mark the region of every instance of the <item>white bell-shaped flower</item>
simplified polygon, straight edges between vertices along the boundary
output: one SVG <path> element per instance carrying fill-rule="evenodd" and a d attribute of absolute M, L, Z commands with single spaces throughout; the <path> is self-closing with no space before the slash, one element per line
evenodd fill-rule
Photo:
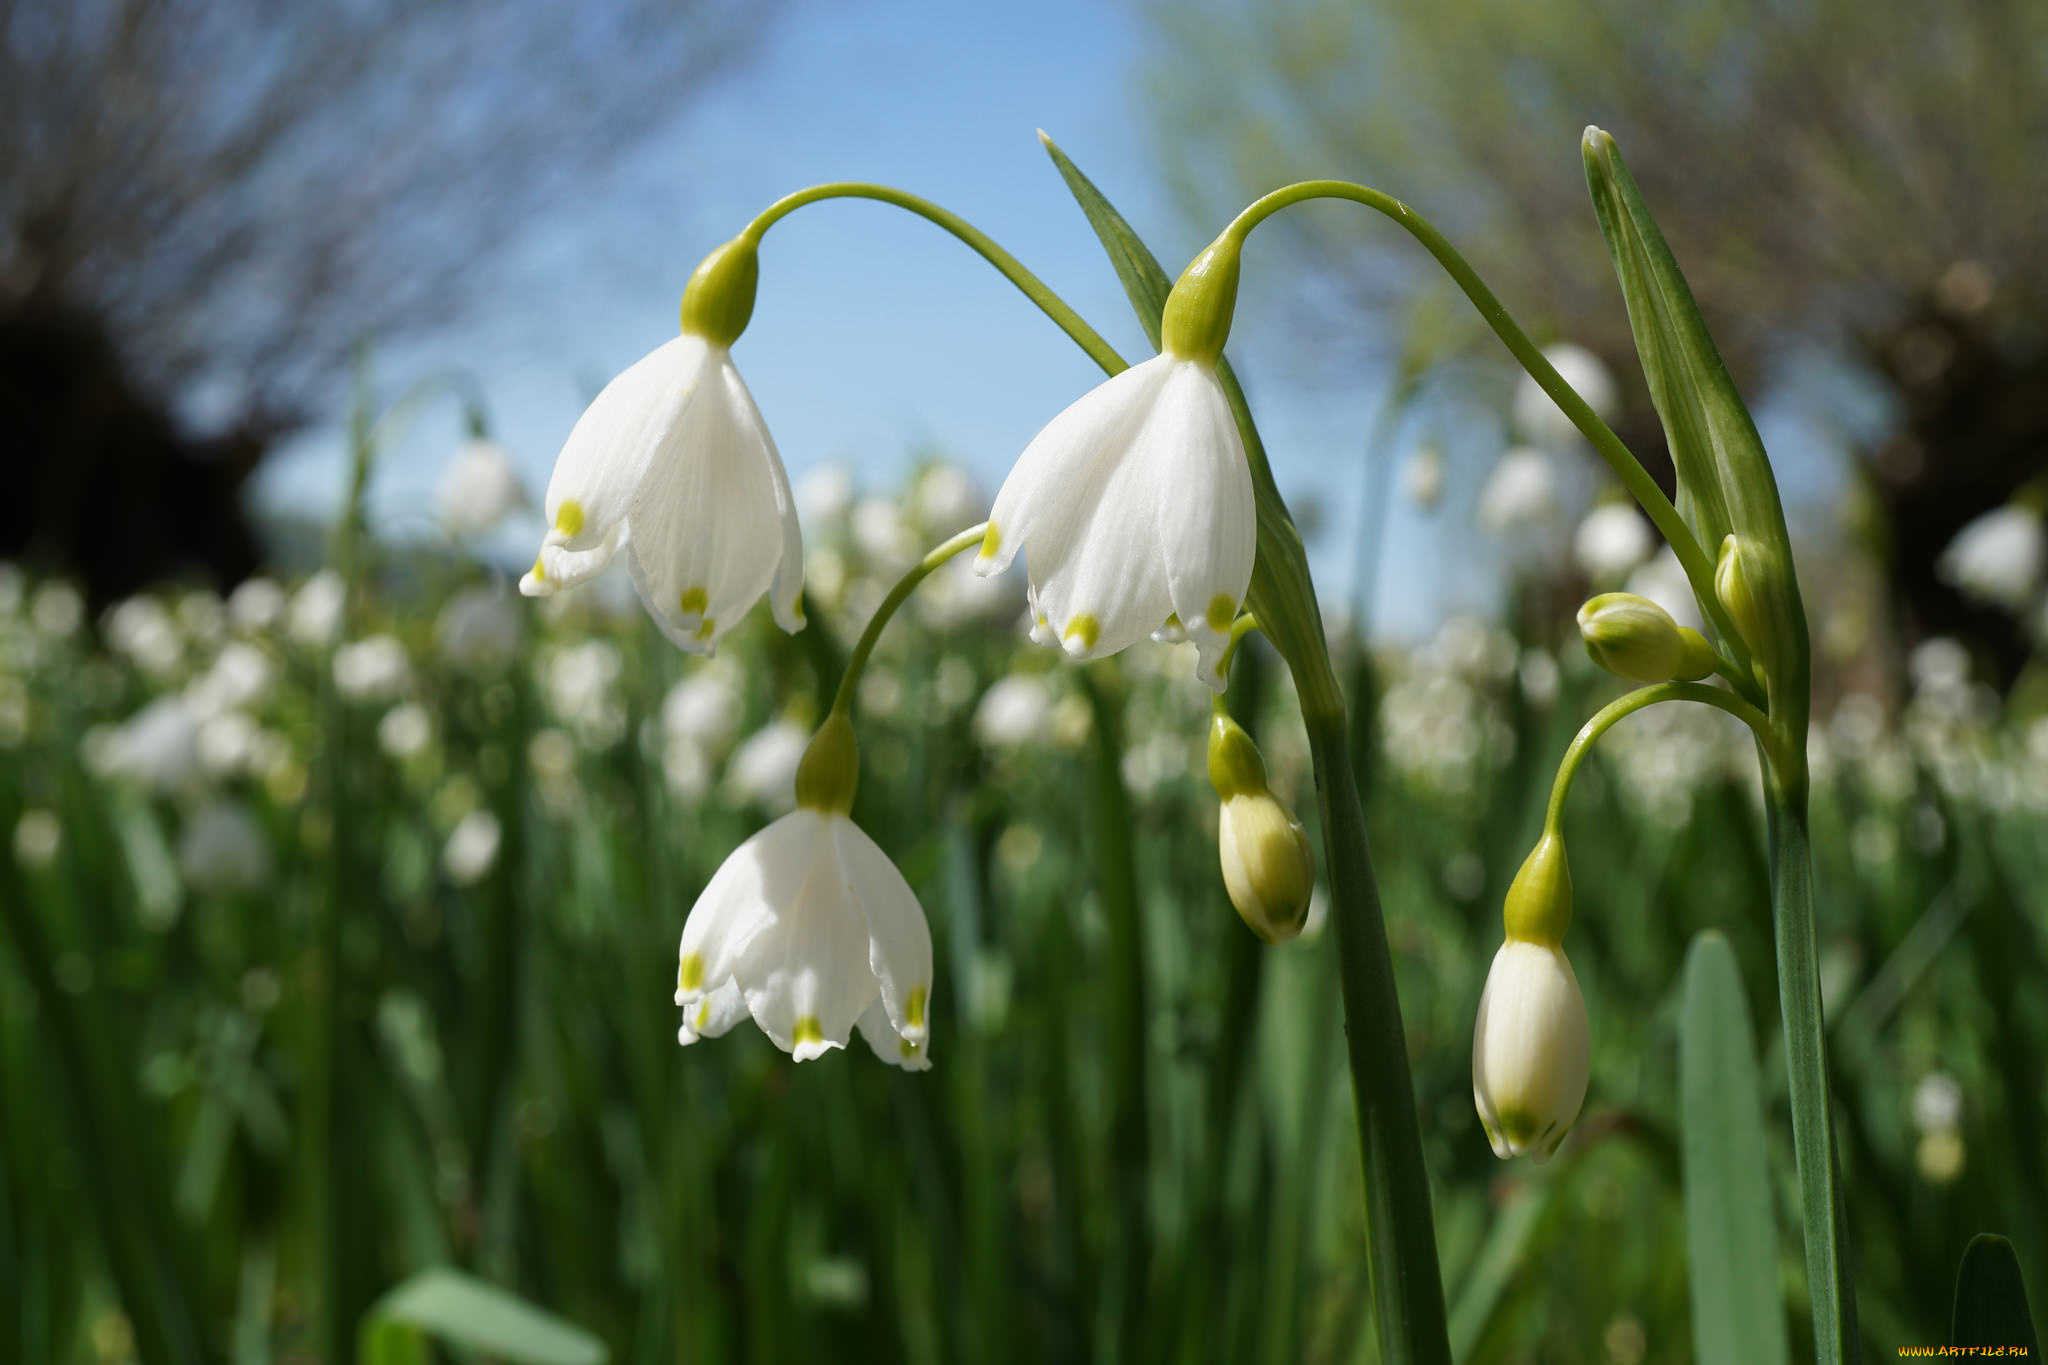
<path fill-rule="evenodd" d="M 1553 1154 L 1578 1116 L 1588 1087 L 1590 1034 L 1584 999 L 1569 960 L 1559 946 L 1510 938 L 1497 951 L 1479 1004 L 1473 1046 L 1474 1101 L 1494 1151 L 1501 1159 L 1533 1153 L 1540 1163 Z"/>
<path fill-rule="evenodd" d="M 929 1067 L 929 1016 L 933 963 L 930 933 L 921 906 L 900 872 L 875 843 L 849 819 L 854 762 L 850 729 L 834 735 L 830 719 L 806 759 L 799 808 L 761 830 L 728 856 L 692 908 L 681 936 L 676 1002 L 683 1011 L 680 1043 L 720 1035 L 749 1014 L 776 1045 L 801 1062 L 846 1045 L 857 1027 L 880 1057 L 909 1070 Z"/>
<path fill-rule="evenodd" d="M 555 466 L 544 503 L 549 529 L 533 569 L 520 582 L 522 593 L 538 596 L 580 583 L 600 571 L 623 546 L 638 594 L 666 636 L 688 651 L 706 653 L 766 593 L 777 623 L 790 632 L 801 628 L 802 544 L 793 495 L 776 447 L 726 347 L 688 332 L 668 341 L 611 381 L 575 425 Z"/>
<path fill-rule="evenodd" d="M 1972 599 L 1989 602 L 2016 613 L 2023 610 L 2048 575 L 2048 526 L 2035 508 L 2015 501 L 1981 514 L 1965 525 L 1944 549 L 1936 565 L 1940 578 Z"/>
<path fill-rule="evenodd" d="M 1256 545 L 1254 492 L 1244 446 L 1213 363 L 1167 352 L 1108 379 L 1053 420 L 1026 448 L 995 500 L 976 571 L 985 575 L 1005 570 L 1020 551 L 1026 556 L 1034 640 L 1059 644 L 1076 660 L 1107 656 L 1148 637 L 1175 617 L 1199 650 L 1198 674 L 1213 688 L 1223 687 L 1216 669 L 1251 577 Z"/>

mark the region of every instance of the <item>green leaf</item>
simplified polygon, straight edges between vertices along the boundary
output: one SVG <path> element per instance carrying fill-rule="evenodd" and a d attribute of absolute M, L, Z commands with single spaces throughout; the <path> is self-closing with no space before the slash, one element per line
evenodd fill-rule
<path fill-rule="evenodd" d="M 1722 934 L 1707 931 L 1694 938 L 1685 967 L 1680 1052 L 1683 1170 L 1695 1354 L 1701 1365 L 1781 1365 L 1789 1359 L 1783 1309 L 1777 1289 L 1778 1251 L 1755 1052 L 1746 1001 L 1734 953 Z"/>
<path fill-rule="evenodd" d="M 2024 1346 L 2027 1358 L 2038 1359 L 2041 1354 L 2038 1337 L 2030 1314 L 2021 1269 L 2010 1241 L 1994 1234 L 1978 1234 L 1969 1244 L 1959 1264 L 1949 1345 L 1956 1346 Z"/>
<path fill-rule="evenodd" d="M 1100 191 L 1042 130 L 1040 139 L 1097 234 L 1155 351 L 1160 347 L 1162 312 L 1173 282 L 1150 251 Z"/>
<path fill-rule="evenodd" d="M 430 1358 L 426 1342 L 431 1338 L 515 1365 L 603 1365 L 608 1351 L 594 1335 L 481 1279 L 445 1267 L 425 1270 L 388 1293 L 371 1311 L 360 1330 L 358 1356 L 360 1365 L 425 1365 Z"/>

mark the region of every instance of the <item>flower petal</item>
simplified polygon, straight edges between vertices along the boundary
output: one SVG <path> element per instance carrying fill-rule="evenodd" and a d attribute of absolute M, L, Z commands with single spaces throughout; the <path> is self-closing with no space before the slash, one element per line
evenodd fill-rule
<path fill-rule="evenodd" d="M 744 995 L 733 980 L 728 978 L 716 988 L 687 1006 L 678 1035 L 679 1045 L 688 1046 L 704 1038 L 720 1037 L 749 1015 Z"/>
<path fill-rule="evenodd" d="M 829 840 L 815 811 L 797 810 L 774 821 L 740 845 L 718 869 L 689 913 L 679 944 L 678 1005 L 689 1006 L 735 974 L 735 968 L 755 938 L 776 923 L 786 908 L 797 898 L 820 852 L 829 850 Z"/>
<path fill-rule="evenodd" d="M 1163 499 L 1158 524 L 1173 612 L 1198 651 L 1198 676 L 1216 691 L 1224 688 L 1217 666 L 1250 583 L 1256 551 L 1256 504 L 1248 462 L 1236 421 L 1213 369 L 1190 363 L 1175 370 L 1144 433 L 1143 450 L 1134 450 L 1131 457 L 1159 461 L 1158 483 Z"/>
<path fill-rule="evenodd" d="M 592 550 L 608 542 L 628 512 L 645 476 L 691 404 L 711 350 L 703 339 L 685 334 L 672 338 L 613 379 L 578 419 L 556 462 L 545 499 L 549 544 L 576 552 Z"/>
<path fill-rule="evenodd" d="M 627 510 L 632 537 L 627 550 L 636 588 L 664 634 L 683 648 L 703 654 L 765 594 L 775 578 L 794 525 L 790 494 L 780 461 L 741 380 L 723 349 L 712 349 L 696 399 L 680 414 Z"/>
<path fill-rule="evenodd" d="M 862 829 L 846 818 L 832 820 L 841 862 L 865 919 L 869 942 L 869 963 L 891 1026 L 899 1036 L 914 1043 L 928 1036 L 933 959 L 929 927 L 919 901 L 898 868 Z"/>
<path fill-rule="evenodd" d="M 858 1018 L 857 1028 L 876 1056 L 884 1061 L 908 1071 L 926 1071 L 931 1067 L 929 1037 L 919 1041 L 907 1040 L 896 1033 L 878 996 Z"/>
<path fill-rule="evenodd" d="M 757 1023 L 777 1044 L 801 1062 L 846 1045 L 856 1020 L 878 992 L 871 965 L 867 924 L 849 884 L 828 818 L 802 809 L 786 819 L 809 818 L 809 846 L 790 859 L 789 870 L 797 881 L 792 894 L 774 902 L 775 917 L 750 942 L 732 972 Z"/>

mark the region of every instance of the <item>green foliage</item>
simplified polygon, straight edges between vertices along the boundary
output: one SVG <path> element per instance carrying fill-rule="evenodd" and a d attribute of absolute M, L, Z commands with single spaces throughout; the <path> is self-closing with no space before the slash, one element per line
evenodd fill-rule
<path fill-rule="evenodd" d="M 426 1343 L 433 1339 L 515 1365 L 604 1365 L 608 1355 L 602 1343 L 585 1331 L 489 1283 L 455 1270 L 439 1268 L 421 1272 L 383 1297 L 371 1311 L 361 1329 L 358 1365 L 412 1365 L 428 1361 Z"/>
<path fill-rule="evenodd" d="M 1982 1233 L 1971 1240 L 1958 1268 L 1949 1345 L 1953 1346 L 2020 1347 L 2027 1358 L 2038 1358 L 2040 1345 L 2028 1307 L 2022 1272 L 2009 1239 Z"/>

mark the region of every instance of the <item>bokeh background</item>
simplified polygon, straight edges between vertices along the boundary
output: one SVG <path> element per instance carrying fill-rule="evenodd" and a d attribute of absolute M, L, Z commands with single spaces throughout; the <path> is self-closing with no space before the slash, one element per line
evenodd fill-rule
<path fill-rule="evenodd" d="M 674 1044 L 672 947 L 695 893 L 736 843 L 788 805 L 800 746 L 872 604 L 921 548 L 979 519 L 1015 452 L 1096 376 L 1083 356 L 973 256 L 892 209 L 830 202 L 775 229 L 741 363 L 800 487 L 812 628 L 785 638 L 760 613 L 708 662 L 662 642 L 618 574 L 539 606 L 515 595 L 553 453 L 598 384 L 669 335 L 688 270 L 772 197 L 820 179 L 888 180 L 963 212 L 1045 276 L 1129 356 L 1145 347 L 1113 274 L 1033 133 L 1055 135 L 1171 267 L 1259 191 L 1312 174 L 1367 180 L 1434 216 L 1653 470 L 1670 471 L 1582 181 L 1576 137 L 1592 121 L 1617 134 L 1761 423 L 1784 487 L 1816 640 L 1815 825 L 1822 964 L 1867 1358 L 1945 1339 L 1955 1261 L 1974 1232 L 2013 1236 L 2039 1299 L 2048 1267 L 2048 552 L 2047 11 L 2038 5 L 1700 1 L 1650 14 L 1609 0 L 842 6 L 687 0 L 269 6 L 230 0 L 0 2 L 0 363 L 10 483 L 0 514 L 0 1294 L 0 1355 L 24 1361 L 342 1361 L 379 1296 L 430 1266 L 455 1266 L 582 1326 L 618 1360 L 1373 1360 L 1359 1182 L 1329 938 L 1266 949 L 1237 923 L 1218 876 L 1201 691 L 1166 645 L 1077 671 L 1023 640 L 1021 583 L 939 574 L 892 628 L 862 689 L 862 820 L 919 890 L 939 951 L 933 1072 L 908 1077 L 849 1053 L 797 1068 L 750 1028 L 685 1052 Z M 1297 209 L 1255 239 L 1232 351 L 1310 550 L 1347 684 L 1415 1068 L 1456 1351 L 1465 1362 L 1690 1360 L 1674 1032 L 1680 962 L 1698 929 L 1728 933 L 1743 963 L 1771 1115 L 1787 1325 L 1805 1350 L 1804 1301 L 1753 755 L 1732 720 L 1663 707 L 1615 731 L 1574 793 L 1575 960 L 1594 1024 L 1593 1084 L 1580 1128 L 1549 1166 L 1494 1161 L 1469 1099 L 1469 1027 L 1513 875 L 1568 737 L 1617 688 L 1578 649 L 1570 613 L 1588 591 L 1628 586 L 1686 611 L 1682 580 L 1590 454 L 1408 239 L 1347 205 Z M 1252 645 L 1232 685 L 1285 799 L 1313 815 L 1305 746 L 1284 669 Z"/>

